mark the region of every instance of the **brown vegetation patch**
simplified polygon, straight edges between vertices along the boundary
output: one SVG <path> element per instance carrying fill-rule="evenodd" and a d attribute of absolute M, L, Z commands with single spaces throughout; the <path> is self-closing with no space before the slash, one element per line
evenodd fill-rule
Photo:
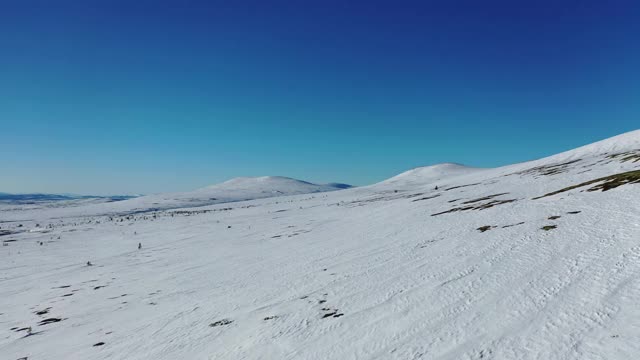
<path fill-rule="evenodd" d="M 430 216 L 436 216 L 444 214 L 462 211 L 475 210 L 484 210 L 496 206 L 504 204 L 511 203 L 516 201 L 516 199 L 508 199 L 506 200 L 492 200 L 488 202 L 476 205 L 472 205 L 468 206 L 453 208 L 449 210 L 438 213 L 433 214 Z"/>
<path fill-rule="evenodd" d="M 516 175 L 530 175 L 547 176 L 560 174 L 566 172 L 570 169 L 569 165 L 579 162 L 581 159 L 574 160 L 562 163 L 547 165 L 540 166 L 513 173 L 507 175 L 505 176 Z"/>
<path fill-rule="evenodd" d="M 469 184 L 456 186 L 449 188 L 448 188 L 443 191 L 448 191 L 460 188 L 468 187 L 473 186 L 479 185 L 482 183 L 472 183 L 474 184 Z"/>
<path fill-rule="evenodd" d="M 436 195 L 424 197 L 412 200 L 412 202 L 421 201 L 435 198 L 440 196 L 440 194 L 436 194 Z"/>
<path fill-rule="evenodd" d="M 486 200 L 489 200 L 499 196 L 509 194 L 507 193 L 500 193 L 498 194 L 490 195 L 483 197 L 467 201 L 466 201 L 461 204 L 470 204 Z"/>
<path fill-rule="evenodd" d="M 640 160 L 640 149 L 636 149 L 638 150 L 634 150 L 620 153 L 612 154 L 607 156 L 608 159 L 617 159 L 621 162 L 639 162 Z"/>
<path fill-rule="evenodd" d="M 534 200 L 562 193 L 567 191 L 586 186 L 596 184 L 598 184 L 586 190 L 590 192 L 601 190 L 602 192 L 627 184 L 640 183 L 640 170 L 626 172 L 592 180 L 575 185 L 570 186 L 532 199 Z"/>
<path fill-rule="evenodd" d="M 519 226 L 520 225 L 525 224 L 525 222 L 518 222 L 520 223 L 513 224 L 502 226 L 502 228 L 507 228 L 515 226 Z"/>

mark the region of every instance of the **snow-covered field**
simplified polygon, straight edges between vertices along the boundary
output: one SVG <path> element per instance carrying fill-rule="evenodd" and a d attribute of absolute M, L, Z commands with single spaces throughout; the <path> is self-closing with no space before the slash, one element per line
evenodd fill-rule
<path fill-rule="evenodd" d="M 546 359 L 640 359 L 640 130 L 544 159 L 493 169 L 474 169 L 451 163 L 415 169 L 375 185 L 338 191 L 293 195 L 188 208 L 151 211 L 156 201 L 120 209 L 124 202 L 0 212 L 0 283 L 0 359 L 14 359 Z"/>

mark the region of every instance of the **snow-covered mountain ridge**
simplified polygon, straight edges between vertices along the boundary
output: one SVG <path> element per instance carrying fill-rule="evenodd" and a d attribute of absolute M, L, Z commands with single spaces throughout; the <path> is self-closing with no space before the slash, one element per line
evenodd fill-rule
<path fill-rule="evenodd" d="M 634 359 L 640 352 L 640 168 L 640 131 L 635 131 L 543 159 L 492 169 L 474 169 L 450 163 L 415 169 L 374 185 L 338 191 L 275 197 L 192 208 L 135 214 L 58 217 L 54 211 L 15 221 L 0 217 L 0 240 L 8 245 L 0 248 L 0 353 L 10 359 L 178 359 Z"/>

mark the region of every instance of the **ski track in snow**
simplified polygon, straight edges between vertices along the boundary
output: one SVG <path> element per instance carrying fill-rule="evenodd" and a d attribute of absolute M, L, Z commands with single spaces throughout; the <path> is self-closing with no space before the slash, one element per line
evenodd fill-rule
<path fill-rule="evenodd" d="M 15 233 L 1 236 L 0 263 L 0 359 L 17 359 L 321 359 L 632 359 L 640 356 L 640 184 L 626 184 L 604 192 L 579 188 L 538 199 L 532 198 L 590 180 L 640 168 L 640 161 L 623 161 L 610 155 L 640 148 L 639 130 L 548 158 L 495 169 L 471 169 L 452 164 L 416 169 L 373 186 L 325 193 L 303 194 L 182 209 L 115 215 L 111 204 L 90 205 L 92 215 L 82 216 L 58 208 L 0 211 L 0 227 Z M 517 200 L 482 209 L 467 209 L 431 216 L 445 211 L 510 199 Z M 93 214 L 102 205 L 105 215 Z"/>

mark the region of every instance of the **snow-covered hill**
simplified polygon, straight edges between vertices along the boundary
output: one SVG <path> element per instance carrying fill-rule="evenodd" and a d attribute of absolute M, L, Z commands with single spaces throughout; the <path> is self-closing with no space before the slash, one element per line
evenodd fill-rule
<path fill-rule="evenodd" d="M 479 172 L 485 169 L 468 167 L 460 164 L 450 163 L 445 163 L 428 166 L 415 168 L 388 179 L 376 185 L 393 186 L 414 186 L 427 183 L 432 183 L 437 185 L 438 182 L 446 179 L 449 181 L 454 178 L 459 176 L 471 174 Z"/>
<path fill-rule="evenodd" d="M 340 190 L 346 187 L 339 184 L 332 184 L 320 185 L 281 176 L 265 176 L 263 177 L 241 177 L 232 179 L 222 183 L 213 185 L 189 192 L 164 194 L 150 195 L 129 200 L 116 205 L 131 211 L 145 211 L 149 209 L 171 209 L 250 200 L 282 196 L 323 192 Z"/>
<path fill-rule="evenodd" d="M 196 207 L 216 204 L 282 196 L 342 190 L 351 186 L 335 183 L 320 185 L 285 177 L 275 176 L 265 176 L 263 177 L 245 177 L 235 178 L 222 183 L 213 185 L 189 192 L 166 193 L 143 196 L 117 202 L 90 204 L 86 206 L 72 207 L 63 210 L 59 209 L 53 212 L 34 211 L 32 206 L 21 209 L 16 207 L 0 207 L 0 217 L 13 220 L 29 218 L 40 218 L 49 216 L 64 217 L 89 215 L 134 213 L 191 207 Z M 35 210 L 42 210 L 51 206 L 44 205 Z M 28 212 L 19 210 L 29 210 Z"/>
<path fill-rule="evenodd" d="M 0 216 L 0 240 L 8 244 L 0 248 L 0 354 L 6 359 L 258 359 L 636 359 L 640 350 L 640 130 L 543 159 L 494 169 L 473 169 L 451 164 L 416 169 L 371 186 L 339 191 L 277 197 L 184 209 L 135 214 L 82 216 L 60 219 L 54 212 L 10 222 Z"/>
<path fill-rule="evenodd" d="M 329 191 L 333 191 L 338 189 L 349 188 L 349 185 L 335 183 L 319 185 L 308 182 L 280 176 L 265 176 L 261 177 L 238 177 L 219 184 L 212 185 L 196 191 L 202 193 L 219 193 L 223 194 L 234 193 L 236 198 L 244 198 L 249 197 L 252 199 L 259 194 L 270 195 L 265 197 L 311 193 Z M 226 196 L 231 197 L 231 195 Z"/>

